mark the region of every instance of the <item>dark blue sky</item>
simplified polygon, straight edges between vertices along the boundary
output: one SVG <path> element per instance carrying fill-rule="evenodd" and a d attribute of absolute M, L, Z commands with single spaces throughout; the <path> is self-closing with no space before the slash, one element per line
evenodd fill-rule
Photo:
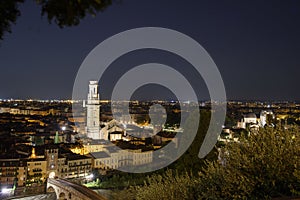
<path fill-rule="evenodd" d="M 31 1 L 27 1 L 21 8 L 22 16 L 17 20 L 17 24 L 12 27 L 12 34 L 6 34 L 4 40 L 0 44 L 0 98 L 12 98 L 63 99 L 71 97 L 73 84 L 77 71 L 86 55 L 99 43 L 109 37 L 122 31 L 133 28 L 151 26 L 170 28 L 186 34 L 198 41 L 209 53 L 217 65 L 223 77 L 227 93 L 228 99 L 295 100 L 300 100 L 299 84 L 300 72 L 300 1 L 296 0 L 204 0 L 185 1 L 175 0 L 162 1 L 134 0 L 123 0 L 122 4 L 114 4 L 94 18 L 88 17 L 75 27 L 60 29 L 54 24 L 49 25 L 45 17 L 40 17 L 40 9 Z M 100 85 L 103 98 L 108 98 L 109 91 L 115 77 L 122 72 L 124 66 L 133 66 L 137 63 L 145 62 L 151 57 L 158 61 L 176 65 L 178 62 L 170 56 L 163 56 L 156 52 L 138 52 L 136 56 L 131 55 L 118 62 Z M 203 86 L 197 86 L 197 80 L 194 79 L 196 90 L 204 91 Z M 181 64 L 179 68 L 185 69 L 185 65 Z M 142 90 L 140 96 L 147 96 Z"/>

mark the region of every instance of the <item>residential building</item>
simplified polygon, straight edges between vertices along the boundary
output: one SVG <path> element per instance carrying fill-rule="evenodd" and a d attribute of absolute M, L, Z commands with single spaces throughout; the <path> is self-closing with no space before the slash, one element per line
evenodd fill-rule
<path fill-rule="evenodd" d="M 27 169 L 26 162 L 20 159 L 0 159 L 0 185 L 3 187 L 11 188 L 25 186 L 27 174 Z"/>

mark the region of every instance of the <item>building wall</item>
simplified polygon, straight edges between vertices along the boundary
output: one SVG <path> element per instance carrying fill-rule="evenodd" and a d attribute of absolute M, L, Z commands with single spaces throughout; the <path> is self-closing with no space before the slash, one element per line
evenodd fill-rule
<path fill-rule="evenodd" d="M 47 175 L 47 161 L 39 159 L 32 159 L 27 161 L 27 184 L 36 183 L 41 183 L 46 181 Z"/>
<path fill-rule="evenodd" d="M 246 118 L 245 116 L 244 121 L 246 124 L 249 123 L 255 123 L 253 124 L 257 123 L 257 118 Z"/>
<path fill-rule="evenodd" d="M 153 158 L 153 151 L 151 151 L 141 152 L 141 150 L 129 151 L 125 150 L 121 150 L 113 153 L 109 153 L 109 157 L 97 158 L 93 158 L 93 167 L 96 169 L 117 169 L 124 166 L 135 166 L 147 164 L 152 162 Z M 135 154 L 132 153 L 136 152 L 135 153 Z"/>
<path fill-rule="evenodd" d="M 68 172 L 68 166 L 66 162 L 66 158 L 64 157 L 62 158 L 58 158 L 58 159 L 57 163 L 58 161 L 57 177 L 61 178 L 65 178 L 67 177 L 67 173 L 65 172 Z"/>
<path fill-rule="evenodd" d="M 61 174 L 66 178 L 75 178 L 84 177 L 88 175 L 92 172 L 92 159 L 90 158 L 85 158 L 87 159 L 71 160 L 67 161 L 67 166 L 64 168 L 68 170 L 63 173 L 65 174 Z"/>
<path fill-rule="evenodd" d="M 20 187 L 25 185 L 27 173 L 27 166 L 19 159 L 1 159 L 0 162 L 0 183 L 2 186 L 13 187 L 14 183 L 15 185 Z"/>
<path fill-rule="evenodd" d="M 58 167 L 57 165 L 58 163 L 58 149 L 46 149 L 45 152 L 45 156 L 47 164 L 47 177 L 49 177 L 56 176 Z"/>
<path fill-rule="evenodd" d="M 134 156 L 133 160 L 133 164 L 134 166 L 139 165 L 143 165 L 149 163 L 151 163 L 153 159 L 153 153 L 152 151 L 149 151 L 145 152 L 141 152 L 137 154 L 134 155 L 133 158 Z"/>
<path fill-rule="evenodd" d="M 98 89 L 98 82 L 96 81 L 90 81 L 89 86 L 89 91 L 87 101 L 87 106 L 86 104 L 87 110 L 87 136 L 94 139 L 100 139 L 100 105 Z"/>
<path fill-rule="evenodd" d="M 84 154 L 87 154 L 93 152 L 97 152 L 102 151 L 104 150 L 104 146 L 106 145 L 100 144 L 85 144 L 83 145 L 84 147 Z"/>
<path fill-rule="evenodd" d="M 111 134 L 109 134 L 109 137 L 110 141 L 115 141 L 123 139 L 122 138 L 122 134 L 120 133 L 117 134 L 115 133 Z"/>
<path fill-rule="evenodd" d="M 105 158 L 101 158 L 93 159 L 93 168 L 98 169 L 117 169 L 117 165 L 116 164 L 118 163 L 114 164 L 113 164 L 114 162 L 111 157 L 107 157 Z"/>

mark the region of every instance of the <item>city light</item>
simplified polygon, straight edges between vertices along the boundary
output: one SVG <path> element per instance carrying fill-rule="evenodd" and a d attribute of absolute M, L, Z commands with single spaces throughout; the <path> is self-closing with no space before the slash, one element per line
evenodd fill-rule
<path fill-rule="evenodd" d="M 93 179 L 94 177 L 94 175 L 92 174 L 88 175 L 87 174 L 86 179 Z"/>
<path fill-rule="evenodd" d="M 5 187 L 1 189 L 1 191 L 3 194 L 7 194 L 11 192 L 12 190 L 12 188 L 7 188 Z"/>
<path fill-rule="evenodd" d="M 55 178 L 55 172 L 50 172 L 49 177 L 50 178 Z"/>

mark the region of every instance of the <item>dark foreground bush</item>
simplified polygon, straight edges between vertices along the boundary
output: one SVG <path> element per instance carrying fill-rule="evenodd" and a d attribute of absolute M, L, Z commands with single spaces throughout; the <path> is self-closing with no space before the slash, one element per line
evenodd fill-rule
<path fill-rule="evenodd" d="M 149 200 L 166 199 L 170 200 L 174 199 L 270 199 L 274 197 L 284 197 L 288 196 L 299 195 L 300 189 L 300 138 L 297 127 L 287 130 L 281 126 L 277 128 L 271 128 L 261 129 L 258 134 L 253 134 L 247 137 L 242 137 L 239 142 L 232 142 L 226 145 L 222 150 L 221 160 L 207 162 L 206 166 L 199 174 L 199 176 L 192 176 L 188 173 L 180 175 L 169 170 L 163 176 L 157 175 L 152 176 L 146 181 L 144 186 L 136 187 L 126 191 L 131 193 L 130 199 L 144 200 L 145 199 Z"/>

